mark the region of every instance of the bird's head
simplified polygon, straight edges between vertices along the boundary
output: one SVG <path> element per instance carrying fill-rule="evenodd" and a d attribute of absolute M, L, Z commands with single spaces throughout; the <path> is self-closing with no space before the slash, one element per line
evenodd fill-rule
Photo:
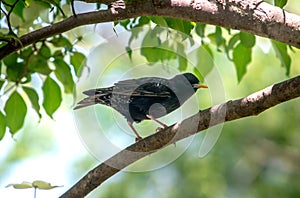
<path fill-rule="evenodd" d="M 183 75 L 189 82 L 192 86 L 194 90 L 197 90 L 199 88 L 207 88 L 209 87 L 204 84 L 201 84 L 199 80 L 194 74 L 190 73 L 184 73 Z"/>

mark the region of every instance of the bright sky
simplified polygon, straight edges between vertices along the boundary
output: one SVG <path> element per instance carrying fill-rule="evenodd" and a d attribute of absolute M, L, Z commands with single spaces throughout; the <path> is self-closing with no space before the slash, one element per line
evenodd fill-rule
<path fill-rule="evenodd" d="M 57 197 L 67 190 L 71 184 L 67 182 L 70 177 L 70 171 L 72 164 L 77 157 L 81 157 L 88 153 L 84 147 L 77 132 L 75 122 L 74 124 L 73 115 L 67 111 L 59 110 L 55 115 L 55 121 L 42 121 L 41 125 L 46 125 L 52 129 L 48 131 L 54 136 L 55 148 L 50 152 L 38 157 L 34 156 L 26 160 L 16 164 L 11 170 L 10 174 L 6 178 L 0 180 L 0 193 L 1 197 L 14 197 L 33 198 L 33 189 L 23 189 L 5 188 L 6 185 L 13 183 L 21 183 L 24 181 L 32 182 L 35 180 L 42 180 L 51 183 L 51 185 L 63 186 L 65 187 L 55 188 L 51 190 L 37 190 L 37 197 L 50 198 Z M 0 143 L 0 151 L 8 151 L 15 143 L 9 134 L 6 134 L 5 138 Z M 18 137 L 16 137 L 17 141 Z"/>

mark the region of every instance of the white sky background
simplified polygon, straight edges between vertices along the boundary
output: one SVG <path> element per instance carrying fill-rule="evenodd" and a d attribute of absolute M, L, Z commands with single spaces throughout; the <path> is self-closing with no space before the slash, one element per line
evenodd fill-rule
<path fill-rule="evenodd" d="M 67 111 L 59 110 L 55 115 L 55 121 L 42 121 L 52 129 L 50 131 L 54 137 L 55 147 L 52 152 L 46 154 L 42 154 L 38 157 L 32 157 L 15 165 L 8 177 L 4 180 L 0 179 L 0 193 L 1 197 L 22 197 L 26 198 L 33 197 L 33 189 L 23 189 L 5 188 L 6 185 L 12 183 L 20 183 L 24 181 L 32 182 L 35 180 L 42 180 L 50 183 L 53 185 L 64 185 L 64 187 L 52 189 L 53 190 L 38 190 L 37 197 L 57 197 L 68 189 L 72 185 L 68 183 L 68 179 L 70 176 L 70 172 L 71 166 L 75 159 L 88 153 L 87 152 L 80 140 L 80 139 L 76 130 L 76 126 L 73 120 L 72 114 Z M 0 151 L 9 151 L 9 148 L 13 146 L 14 141 L 8 133 L 0 143 Z M 16 139 L 18 139 L 17 134 Z"/>

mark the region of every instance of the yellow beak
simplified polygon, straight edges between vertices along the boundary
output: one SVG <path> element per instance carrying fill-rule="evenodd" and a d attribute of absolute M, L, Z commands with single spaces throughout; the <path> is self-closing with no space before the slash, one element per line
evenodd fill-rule
<path fill-rule="evenodd" d="M 204 84 L 198 84 L 197 87 L 200 88 L 207 88 L 209 87 Z"/>

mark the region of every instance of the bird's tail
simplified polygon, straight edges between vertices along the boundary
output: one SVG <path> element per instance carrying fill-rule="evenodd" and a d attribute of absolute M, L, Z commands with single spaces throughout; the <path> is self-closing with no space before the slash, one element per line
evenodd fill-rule
<path fill-rule="evenodd" d="M 110 99 L 109 101 L 111 94 L 111 88 L 105 88 L 101 89 L 93 89 L 82 92 L 87 95 L 89 96 L 78 102 L 77 106 L 74 107 L 74 110 L 89 106 L 96 104 L 101 104 L 105 105 L 110 106 Z"/>
<path fill-rule="evenodd" d="M 89 96 L 88 98 L 86 98 L 82 100 L 79 102 L 78 103 L 74 108 L 73 110 L 81 109 L 81 108 L 89 106 L 96 104 L 95 100 L 91 100 Z"/>

